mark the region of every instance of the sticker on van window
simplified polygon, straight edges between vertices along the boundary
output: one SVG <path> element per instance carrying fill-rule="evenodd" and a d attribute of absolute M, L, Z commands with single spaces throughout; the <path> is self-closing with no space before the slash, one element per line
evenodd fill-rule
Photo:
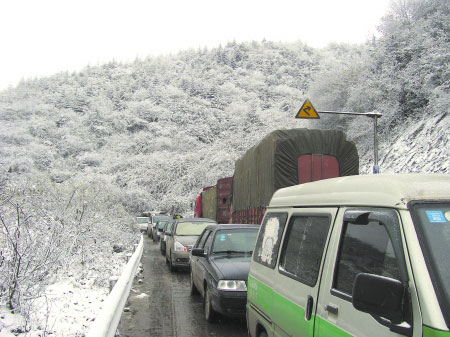
<path fill-rule="evenodd" d="M 445 212 L 445 217 L 450 223 L 450 211 L 446 211 L 448 212 Z"/>
<path fill-rule="evenodd" d="M 271 264 L 272 261 L 273 249 L 278 239 L 278 233 L 280 224 L 278 218 L 275 217 L 268 220 L 266 226 L 262 243 L 262 248 L 259 253 L 259 257 L 261 258 L 261 261 L 266 263 Z"/>
<path fill-rule="evenodd" d="M 439 210 L 428 210 L 426 211 L 425 211 L 428 217 L 429 222 L 432 223 L 446 223 L 446 220 L 443 211 Z"/>
<path fill-rule="evenodd" d="M 225 234 L 221 234 L 219 237 L 219 240 L 222 241 L 226 241 L 226 235 Z"/>

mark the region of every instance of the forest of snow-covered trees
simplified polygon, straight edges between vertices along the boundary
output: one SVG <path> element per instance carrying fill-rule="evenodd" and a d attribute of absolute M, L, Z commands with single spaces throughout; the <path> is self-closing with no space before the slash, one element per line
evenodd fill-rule
<path fill-rule="evenodd" d="M 60 73 L 50 77 L 24 81 L 16 87 L 0 92 L 0 209 L 2 233 L 0 240 L 0 303 L 8 304 L 10 308 L 26 308 L 26 303 L 48 284 L 51 273 L 67 271 L 74 264 L 100 270 L 106 281 L 109 272 L 92 257 L 98 254 L 113 254 L 112 246 L 128 246 L 135 238 L 132 217 L 145 210 L 158 209 L 188 213 L 195 196 L 202 187 L 213 184 L 219 178 L 232 175 L 236 158 L 273 129 L 301 127 L 318 128 L 341 128 L 357 145 L 361 159 L 361 173 L 370 173 L 372 161 L 371 119 L 325 116 L 318 121 L 294 120 L 295 115 L 305 98 L 309 97 L 317 109 L 364 112 L 377 111 L 384 115 L 379 121 L 380 165 L 382 172 L 450 172 L 449 128 L 450 124 L 450 3 L 446 0 L 411 0 L 395 2 L 380 24 L 378 36 L 362 45 L 333 44 L 323 49 L 313 49 L 302 43 L 262 42 L 231 43 L 209 50 L 188 50 L 169 56 L 138 59 L 128 64 L 113 62 L 72 73 Z"/>

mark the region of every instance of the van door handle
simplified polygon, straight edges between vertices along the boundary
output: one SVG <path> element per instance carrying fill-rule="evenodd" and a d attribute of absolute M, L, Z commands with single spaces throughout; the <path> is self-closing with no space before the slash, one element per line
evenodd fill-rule
<path fill-rule="evenodd" d="M 308 294 L 306 307 L 305 314 L 305 320 L 308 321 L 310 320 L 312 316 L 313 302 L 313 298 L 310 294 L 309 296 Z"/>
<path fill-rule="evenodd" d="M 333 314 L 337 315 L 338 313 L 338 306 L 331 304 L 329 304 L 325 306 L 325 310 Z"/>

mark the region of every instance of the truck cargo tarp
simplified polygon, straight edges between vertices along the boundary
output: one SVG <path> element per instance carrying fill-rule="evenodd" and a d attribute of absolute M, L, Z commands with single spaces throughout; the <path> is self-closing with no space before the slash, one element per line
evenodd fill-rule
<path fill-rule="evenodd" d="M 217 190 L 216 186 L 214 186 L 202 192 L 202 216 L 206 218 L 215 219 L 216 219 L 217 201 Z"/>
<path fill-rule="evenodd" d="M 236 162 L 233 180 L 233 212 L 249 208 L 264 207 L 268 205 L 273 194 L 278 189 L 298 184 L 298 159 L 301 155 L 312 154 L 319 154 L 335 156 L 339 164 L 339 176 L 357 175 L 359 171 L 359 159 L 355 143 L 346 140 L 346 136 L 342 131 L 328 130 L 316 130 L 304 129 L 275 130 L 250 149 Z"/>

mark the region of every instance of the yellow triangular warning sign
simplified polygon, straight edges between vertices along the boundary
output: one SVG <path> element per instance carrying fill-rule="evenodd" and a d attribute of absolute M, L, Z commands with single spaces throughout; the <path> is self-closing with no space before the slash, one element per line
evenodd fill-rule
<path fill-rule="evenodd" d="M 317 112 L 314 108 L 311 102 L 307 99 L 303 104 L 296 116 L 295 118 L 307 118 L 318 119 L 320 118 Z"/>

